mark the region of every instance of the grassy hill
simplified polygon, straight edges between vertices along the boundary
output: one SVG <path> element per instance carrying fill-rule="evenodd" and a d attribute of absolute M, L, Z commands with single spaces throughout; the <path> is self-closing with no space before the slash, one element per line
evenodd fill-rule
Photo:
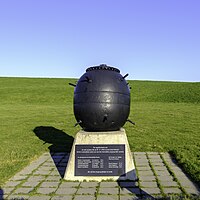
<path fill-rule="evenodd" d="M 0 78 L 0 139 L 1 143 L 0 148 L 0 186 L 8 179 L 34 159 L 46 151 L 53 150 L 53 148 L 61 147 L 71 148 L 72 139 L 67 142 L 66 137 L 74 136 L 81 127 L 73 127 L 75 120 L 73 113 L 73 87 L 68 85 L 69 81 L 75 83 L 76 79 L 58 79 L 26 78 Z M 199 135 L 200 125 L 200 83 L 165 82 L 151 81 L 129 81 L 131 88 L 131 112 L 129 118 L 135 122 L 136 126 L 126 123 L 125 127 L 132 151 L 151 151 L 170 152 L 174 154 L 185 171 L 195 180 L 200 183 L 200 139 Z M 36 133 L 39 128 L 43 132 L 44 138 L 39 138 Z M 62 133 L 52 140 L 51 135 L 52 132 Z M 47 132 L 49 134 L 48 142 L 45 139 Z"/>

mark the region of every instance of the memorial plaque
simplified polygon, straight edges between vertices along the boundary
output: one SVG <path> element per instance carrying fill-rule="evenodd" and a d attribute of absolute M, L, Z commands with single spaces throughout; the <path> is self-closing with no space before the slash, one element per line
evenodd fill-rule
<path fill-rule="evenodd" d="M 121 176 L 121 175 L 125 174 L 125 145 L 75 145 L 75 176 Z"/>

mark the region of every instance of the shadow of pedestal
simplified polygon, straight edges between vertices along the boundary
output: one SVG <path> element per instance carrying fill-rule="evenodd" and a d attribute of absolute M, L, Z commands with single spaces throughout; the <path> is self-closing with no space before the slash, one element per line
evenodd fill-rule
<path fill-rule="evenodd" d="M 0 200 L 3 200 L 3 196 L 4 194 L 3 189 L 0 188 Z"/>
<path fill-rule="evenodd" d="M 44 141 L 44 144 L 47 143 L 51 144 L 48 148 L 50 152 L 52 159 L 54 162 L 56 167 L 62 178 L 63 178 L 65 170 L 67 165 L 67 161 L 66 159 L 71 150 L 73 144 L 74 138 L 63 131 L 55 128 L 51 126 L 37 126 L 39 127 L 35 127 L 33 131 L 38 138 L 43 141 Z"/>

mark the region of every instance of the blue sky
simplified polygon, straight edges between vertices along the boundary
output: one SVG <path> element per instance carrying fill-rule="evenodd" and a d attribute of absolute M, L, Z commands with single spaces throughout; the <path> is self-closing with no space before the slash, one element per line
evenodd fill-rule
<path fill-rule="evenodd" d="M 52 77 L 79 77 L 84 73 L 86 68 L 94 65 L 98 65 L 102 63 L 119 68 L 122 74 L 129 73 L 129 79 L 138 80 L 159 80 L 182 81 L 200 81 L 200 0 L 0 0 L 0 76 Z"/>

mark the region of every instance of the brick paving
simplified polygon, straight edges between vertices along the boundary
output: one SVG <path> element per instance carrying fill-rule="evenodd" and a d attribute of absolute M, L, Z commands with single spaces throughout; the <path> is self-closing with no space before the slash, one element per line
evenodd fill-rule
<path fill-rule="evenodd" d="M 135 152 L 133 154 L 138 180 L 134 182 L 132 181 L 83 182 L 72 182 L 63 180 L 64 175 L 69 155 L 70 154 L 62 152 L 53 154 L 47 153 L 44 154 L 10 179 L 0 190 L 0 200 L 6 199 L 10 200 L 13 199 L 20 200 L 24 199 L 37 200 L 91 200 L 122 200 L 145 199 L 160 199 L 172 196 L 178 198 L 200 198 L 200 187 L 191 181 L 177 165 L 175 160 L 167 153 L 147 152 Z"/>

